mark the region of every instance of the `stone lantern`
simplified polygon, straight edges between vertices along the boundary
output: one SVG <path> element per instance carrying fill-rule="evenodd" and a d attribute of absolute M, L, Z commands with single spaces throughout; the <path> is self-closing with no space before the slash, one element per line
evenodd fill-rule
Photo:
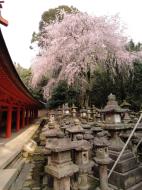
<path fill-rule="evenodd" d="M 93 104 L 92 108 L 92 112 L 93 120 L 96 121 L 96 108 Z"/>
<path fill-rule="evenodd" d="M 52 120 L 50 121 L 49 121 L 47 125 L 42 129 L 40 136 L 40 143 L 41 145 L 45 145 L 46 139 L 49 138 L 54 138 L 58 136 L 58 135 L 62 133 L 62 131 L 60 129 L 58 124 L 57 124 Z"/>
<path fill-rule="evenodd" d="M 129 115 L 129 110 L 126 110 L 124 114 L 123 120 L 124 124 L 125 122 L 126 124 L 131 122 L 131 119 Z"/>
<path fill-rule="evenodd" d="M 66 103 L 64 107 L 64 114 L 65 116 L 69 116 L 70 114 L 70 108 L 68 107 L 68 103 Z"/>
<path fill-rule="evenodd" d="M 100 139 L 95 139 L 94 141 L 95 157 L 94 159 L 97 164 L 98 164 L 99 170 L 99 174 L 100 186 L 95 189 L 98 190 L 113 190 L 109 187 L 108 183 L 108 179 L 107 168 L 108 164 L 110 164 L 111 160 L 109 157 L 108 151 L 108 147 L 107 143 L 106 143 Z"/>
<path fill-rule="evenodd" d="M 101 112 L 104 114 L 105 122 L 106 123 L 121 123 L 121 114 L 125 112 L 126 111 L 125 109 L 121 109 L 116 100 L 116 99 L 115 95 L 111 94 L 108 96 L 108 100 L 107 104 Z"/>
<path fill-rule="evenodd" d="M 49 114 L 49 121 L 51 122 L 55 122 L 55 113 L 52 111 L 50 111 Z"/>
<path fill-rule="evenodd" d="M 70 177 L 74 175 L 74 173 L 78 172 L 78 166 L 72 162 L 71 157 L 71 150 L 75 148 L 75 144 L 69 139 L 62 136 L 60 137 L 62 138 L 55 139 L 50 143 L 51 142 L 47 142 L 46 147 L 46 149 L 51 151 L 51 161 L 45 168 L 45 172 L 50 175 L 54 178 L 53 187 L 54 190 L 70 190 L 71 185 L 70 182 Z"/>
<path fill-rule="evenodd" d="M 72 109 L 71 107 L 72 111 L 72 116 L 75 117 L 76 117 L 76 114 L 77 110 L 76 112 L 77 108 L 73 103 Z"/>
<path fill-rule="evenodd" d="M 80 117 L 84 119 L 88 118 L 87 117 L 87 110 L 83 107 L 80 111 Z"/>
<path fill-rule="evenodd" d="M 74 119 L 74 125 L 73 126 L 66 129 L 66 130 L 69 134 L 69 135 L 71 138 L 71 140 L 76 140 L 76 136 L 79 134 L 83 134 L 85 132 L 83 128 L 82 128 L 79 120 L 78 119 Z"/>
<path fill-rule="evenodd" d="M 59 127 L 56 127 L 54 122 L 50 121 L 48 124 L 48 128 L 46 128 L 46 130 L 40 134 L 41 144 L 42 145 L 44 145 L 47 143 L 48 145 L 48 143 L 51 144 L 52 142 L 53 141 L 59 138 L 61 138 L 59 137 L 64 135 L 64 134 Z M 45 145 L 44 148 L 43 147 L 44 152 L 44 156 L 47 160 L 46 161 L 47 164 L 50 164 L 51 160 L 51 151 L 47 149 L 45 149 Z M 52 187 L 53 182 L 53 178 L 52 176 L 48 174 L 48 175 L 45 176 L 45 180 L 47 177 L 47 182 L 49 187 Z"/>
<path fill-rule="evenodd" d="M 91 115 L 91 110 L 89 106 L 87 109 L 87 119 L 88 121 L 92 120 Z"/>
<path fill-rule="evenodd" d="M 58 107 L 57 112 L 57 117 L 60 118 L 61 118 L 62 114 L 62 108 L 60 107 Z"/>
<path fill-rule="evenodd" d="M 131 105 L 132 104 L 129 104 L 125 99 L 120 106 L 124 109 L 125 109 L 129 110 Z"/>
<path fill-rule="evenodd" d="M 99 123 L 101 122 L 101 115 L 99 111 L 97 111 L 96 114 L 96 122 Z"/>
<path fill-rule="evenodd" d="M 124 145 L 124 143 L 119 136 L 120 132 L 128 130 L 130 128 L 131 130 L 131 126 L 126 124 L 123 124 L 121 120 L 121 114 L 126 112 L 126 110 L 125 109 L 121 109 L 116 100 L 116 99 L 115 95 L 111 94 L 108 96 L 108 100 L 107 104 L 102 111 L 103 115 L 104 113 L 105 120 L 103 124 L 102 125 L 103 128 L 109 132 L 111 136 L 109 141 L 110 143 L 109 149 L 110 147 L 111 149 L 112 150 L 121 151 Z"/>
<path fill-rule="evenodd" d="M 83 141 L 83 136 L 81 135 L 77 135 L 77 142 L 76 140 L 77 147 L 75 149 L 75 163 L 79 166 L 79 170 L 78 185 L 78 189 L 81 190 L 88 190 L 90 186 L 88 182 L 88 175 L 91 171 L 94 164 L 93 162 L 89 160 L 89 151 L 91 148 L 90 143 L 88 141 L 84 140 Z"/>
<path fill-rule="evenodd" d="M 130 116 L 129 116 L 131 103 L 130 105 L 125 99 L 120 106 L 127 111 L 124 112 L 123 121 L 125 123 L 129 123 L 131 120 Z"/>

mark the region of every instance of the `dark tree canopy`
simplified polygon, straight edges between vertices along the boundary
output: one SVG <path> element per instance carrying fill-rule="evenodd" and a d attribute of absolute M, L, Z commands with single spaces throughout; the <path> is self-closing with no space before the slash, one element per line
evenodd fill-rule
<path fill-rule="evenodd" d="M 70 7 L 66 5 L 61 5 L 55 8 L 51 9 L 48 9 L 50 10 L 44 12 L 41 17 L 41 21 L 39 23 L 39 33 L 33 32 L 32 37 L 31 43 L 36 42 L 34 41 L 38 41 L 38 37 L 42 31 L 45 25 L 48 24 L 49 24 L 55 21 L 58 15 L 58 19 L 61 20 L 63 19 L 62 15 L 60 15 L 60 11 L 62 10 L 68 13 L 72 13 L 70 14 L 75 13 L 80 11 L 76 8 L 72 6 Z"/>

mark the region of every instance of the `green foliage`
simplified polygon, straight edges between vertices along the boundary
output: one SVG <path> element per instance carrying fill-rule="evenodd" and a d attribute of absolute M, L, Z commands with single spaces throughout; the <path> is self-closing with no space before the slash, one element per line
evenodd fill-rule
<path fill-rule="evenodd" d="M 125 77 L 123 73 L 119 73 L 119 75 L 116 75 L 113 81 L 111 77 L 111 75 L 106 71 L 108 70 L 99 70 L 95 71 L 94 76 L 94 81 L 92 89 L 90 95 L 91 104 L 93 104 L 100 108 L 105 106 L 107 100 L 107 96 L 111 93 L 115 94 L 119 103 L 121 103 L 125 98 L 131 105 L 131 109 L 137 111 L 141 108 L 142 104 L 142 62 L 141 62 L 138 60 L 137 60 L 133 63 L 134 67 L 132 71 L 131 70 L 129 76 Z"/>
<path fill-rule="evenodd" d="M 60 81 L 57 87 L 54 88 L 51 99 L 48 102 L 48 107 L 51 108 L 57 108 L 57 107 L 62 105 L 67 102 L 68 102 L 70 106 L 71 105 L 74 103 L 76 106 L 77 104 L 78 91 L 72 86 L 68 86 L 67 82 L 65 81 Z"/>
<path fill-rule="evenodd" d="M 24 68 L 21 66 L 19 65 L 21 64 L 15 64 L 15 67 L 21 79 L 27 88 L 29 87 L 29 82 L 31 78 L 31 69 L 30 68 L 28 69 Z"/>
<path fill-rule="evenodd" d="M 127 88 L 127 95 L 126 99 L 131 103 L 132 107 L 132 109 L 137 111 L 141 108 L 142 102 L 142 62 L 141 62 L 137 60 L 137 61 L 134 62 L 134 68 L 133 75 L 130 76 L 129 81 L 130 81 L 132 82 L 128 84 L 126 88 Z"/>
<path fill-rule="evenodd" d="M 142 43 L 138 42 L 137 44 L 134 43 L 132 39 L 131 39 L 127 45 L 126 44 L 126 48 L 127 50 L 132 52 L 133 51 L 138 51 L 142 50 Z"/>
<path fill-rule="evenodd" d="M 94 72 L 94 80 L 91 92 L 90 93 L 90 100 L 91 104 L 93 104 L 98 107 L 103 107 L 106 103 L 107 98 L 108 94 L 113 93 L 114 85 L 112 80 L 108 72 L 104 70 L 99 70 L 99 69 Z"/>
<path fill-rule="evenodd" d="M 31 43 L 38 42 L 38 38 L 42 31 L 46 23 L 47 24 L 51 24 L 49 23 L 54 22 L 58 15 L 59 22 L 60 21 L 64 18 L 62 17 L 64 16 L 60 15 L 60 11 L 63 10 L 67 13 L 75 13 L 79 11 L 78 9 L 72 6 L 71 7 L 64 5 L 62 5 L 55 8 L 51 9 L 48 9 L 50 10 L 44 12 L 41 17 L 41 21 L 39 23 L 39 33 L 33 32 L 32 36 Z M 29 47 L 32 49 L 32 46 Z"/>
<path fill-rule="evenodd" d="M 60 14 L 60 11 L 63 10 L 68 13 L 78 12 L 78 10 L 72 6 L 70 7 L 69 7 L 65 5 L 60 5 L 62 6 L 59 6 L 53 9 L 48 9 L 50 10 L 46 11 L 43 13 L 41 18 L 42 18 L 39 24 L 39 30 L 41 31 L 43 29 L 44 23 L 50 24 L 50 23 L 54 21 L 57 17 L 58 16 L 60 22 L 63 18 Z"/>
<path fill-rule="evenodd" d="M 43 89 L 42 89 L 47 83 L 48 79 L 45 77 L 43 77 L 39 84 L 36 88 L 33 89 L 30 84 L 31 76 L 32 76 L 31 69 L 32 68 L 26 69 L 20 66 L 20 64 L 16 64 L 15 62 L 15 67 L 21 79 L 24 84 L 28 89 L 33 96 L 38 99 L 42 101 L 44 100 L 43 95 Z"/>
<path fill-rule="evenodd" d="M 42 78 L 38 85 L 34 88 L 33 89 L 30 85 L 29 89 L 33 96 L 37 99 L 42 100 L 40 101 L 45 101 L 44 97 L 43 96 L 43 87 L 46 86 L 47 82 L 48 82 L 48 78 L 44 76 L 43 78 L 42 76 Z"/>

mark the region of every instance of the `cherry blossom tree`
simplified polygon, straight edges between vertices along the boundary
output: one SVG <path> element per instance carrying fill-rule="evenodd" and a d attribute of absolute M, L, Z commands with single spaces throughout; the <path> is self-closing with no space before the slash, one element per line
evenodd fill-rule
<path fill-rule="evenodd" d="M 70 86 L 71 85 L 79 86 L 82 93 L 83 99 L 86 99 L 86 94 L 90 87 L 91 79 L 95 70 L 100 66 L 106 68 L 110 70 L 112 74 L 116 75 L 116 67 L 121 72 L 122 70 L 127 72 L 129 67 L 131 69 L 132 62 L 137 56 L 132 52 L 127 51 L 125 47 L 126 47 L 127 39 L 123 34 L 122 28 L 120 25 L 119 18 L 116 16 L 111 17 L 101 16 L 102 17 L 91 16 L 86 13 L 79 12 L 74 14 L 69 14 L 62 12 L 60 13 L 64 15 L 63 20 L 59 22 L 58 19 L 44 27 L 42 34 L 39 39 L 40 46 L 39 49 L 39 53 L 36 57 L 32 66 L 32 85 L 35 86 L 39 83 L 43 76 L 48 75 L 49 79 L 48 84 L 44 88 L 44 95 L 48 101 L 49 97 L 50 98 L 53 88 L 57 85 L 60 80 L 66 80 Z"/>

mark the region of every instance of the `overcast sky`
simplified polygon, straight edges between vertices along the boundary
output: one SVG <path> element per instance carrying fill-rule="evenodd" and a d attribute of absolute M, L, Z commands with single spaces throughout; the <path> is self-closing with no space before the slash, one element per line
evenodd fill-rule
<path fill-rule="evenodd" d="M 23 67 L 28 68 L 31 64 L 31 59 L 35 56 L 35 52 L 29 49 L 30 43 L 32 36 L 33 31 L 38 31 L 38 26 L 42 13 L 50 8 L 54 8 L 60 5 L 67 5 L 71 6 L 72 5 L 82 11 L 88 12 L 89 14 L 93 14 L 98 16 L 103 15 L 113 15 L 118 13 L 123 23 L 125 23 L 127 27 L 127 32 L 128 36 L 136 41 L 142 41 L 142 0 L 5 0 L 5 3 L 3 4 L 2 15 L 5 18 L 9 21 L 9 26 L 5 27 L 1 26 L 2 31 L 13 62 L 20 63 Z"/>

